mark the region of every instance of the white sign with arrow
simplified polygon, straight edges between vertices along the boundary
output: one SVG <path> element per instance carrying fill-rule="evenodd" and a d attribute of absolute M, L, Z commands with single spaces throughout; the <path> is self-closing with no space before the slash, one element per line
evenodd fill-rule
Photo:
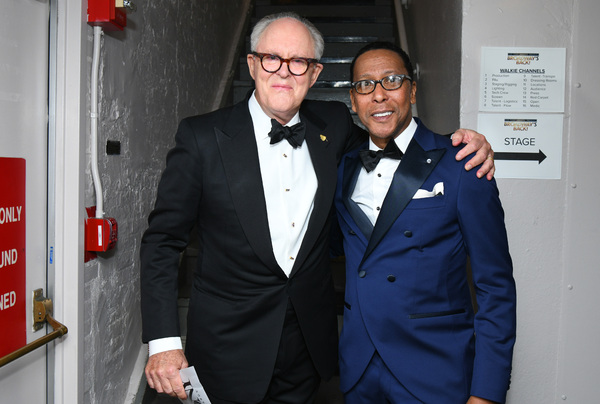
<path fill-rule="evenodd" d="M 496 178 L 557 179 L 561 178 L 563 114 L 499 114 L 479 113 L 478 118 L 478 131 L 486 136 L 495 153 Z"/>

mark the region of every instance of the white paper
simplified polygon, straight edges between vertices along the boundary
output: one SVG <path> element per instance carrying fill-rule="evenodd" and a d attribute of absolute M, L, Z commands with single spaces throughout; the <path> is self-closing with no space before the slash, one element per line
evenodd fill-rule
<path fill-rule="evenodd" d="M 561 179 L 563 114 L 515 114 L 481 113 L 478 117 L 478 123 L 477 130 L 486 136 L 495 153 L 496 178 L 541 179 Z"/>
<path fill-rule="evenodd" d="M 186 393 L 188 397 L 186 400 L 180 400 L 185 404 L 210 404 L 210 400 L 209 400 L 203 387 L 198 378 L 195 368 L 193 366 L 180 370 L 180 374 Z"/>
<path fill-rule="evenodd" d="M 564 112 L 564 104 L 566 53 L 566 48 L 535 48 L 483 47 L 481 52 L 480 111 L 484 112 L 517 112 L 540 113 L 559 113 Z"/>

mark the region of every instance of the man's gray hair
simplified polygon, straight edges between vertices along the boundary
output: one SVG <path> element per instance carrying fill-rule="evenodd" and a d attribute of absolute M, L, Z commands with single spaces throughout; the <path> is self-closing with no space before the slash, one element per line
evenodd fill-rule
<path fill-rule="evenodd" d="M 306 19 L 293 12 L 282 12 L 279 13 L 268 15 L 262 18 L 254 27 L 251 34 L 251 38 L 250 42 L 251 46 L 251 51 L 256 52 L 259 40 L 267 27 L 274 21 L 284 18 L 292 18 L 302 23 L 308 30 L 313 40 L 314 46 L 315 59 L 320 59 L 323 54 L 324 46 L 324 41 L 322 36 L 318 29 L 309 21 Z"/>

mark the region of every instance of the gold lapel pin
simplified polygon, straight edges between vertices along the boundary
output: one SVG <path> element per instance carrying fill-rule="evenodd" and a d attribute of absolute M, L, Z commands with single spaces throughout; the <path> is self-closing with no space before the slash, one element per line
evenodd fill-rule
<path fill-rule="evenodd" d="M 325 135 L 321 134 L 320 137 L 321 141 L 326 142 L 327 142 L 327 137 Z"/>

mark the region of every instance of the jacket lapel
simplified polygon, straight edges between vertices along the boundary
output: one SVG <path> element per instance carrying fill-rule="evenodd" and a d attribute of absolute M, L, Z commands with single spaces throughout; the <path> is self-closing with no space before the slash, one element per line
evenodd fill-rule
<path fill-rule="evenodd" d="M 329 144 L 327 137 L 327 124 L 319 117 L 305 108 L 301 108 L 300 113 L 300 119 L 306 126 L 305 143 L 310 155 L 317 179 L 318 185 L 315 196 L 313 209 L 310 217 L 308 226 L 295 262 L 291 272 L 290 277 L 300 268 L 314 247 L 315 243 L 322 231 L 328 217 L 331 212 L 330 207 L 335 189 L 336 175 L 337 171 L 335 158 L 331 158 L 331 151 L 328 150 Z"/>
<path fill-rule="evenodd" d="M 381 241 L 415 194 L 434 169 L 445 153 L 445 149 L 439 149 L 425 150 L 420 143 L 428 144 L 433 142 L 432 134 L 420 124 L 406 151 L 396 171 L 376 222 L 364 256 L 363 262 Z"/>
<path fill-rule="evenodd" d="M 366 240 L 370 239 L 373 229 L 373 225 L 367 216 L 358 205 L 351 198 L 357 182 L 360 171 L 361 173 L 362 165 L 358 153 L 346 157 L 344 163 L 342 185 L 342 200 L 344 205 L 351 217 L 353 222 L 355 223 Z M 365 147 L 369 147 L 367 143 Z"/>
<path fill-rule="evenodd" d="M 223 129 L 215 128 L 215 133 L 233 203 L 245 235 L 249 243 L 262 262 L 278 275 L 286 277 L 278 264 L 273 253 L 269 228 L 257 147 L 251 118 L 246 100 L 234 105 L 231 117 Z"/>

